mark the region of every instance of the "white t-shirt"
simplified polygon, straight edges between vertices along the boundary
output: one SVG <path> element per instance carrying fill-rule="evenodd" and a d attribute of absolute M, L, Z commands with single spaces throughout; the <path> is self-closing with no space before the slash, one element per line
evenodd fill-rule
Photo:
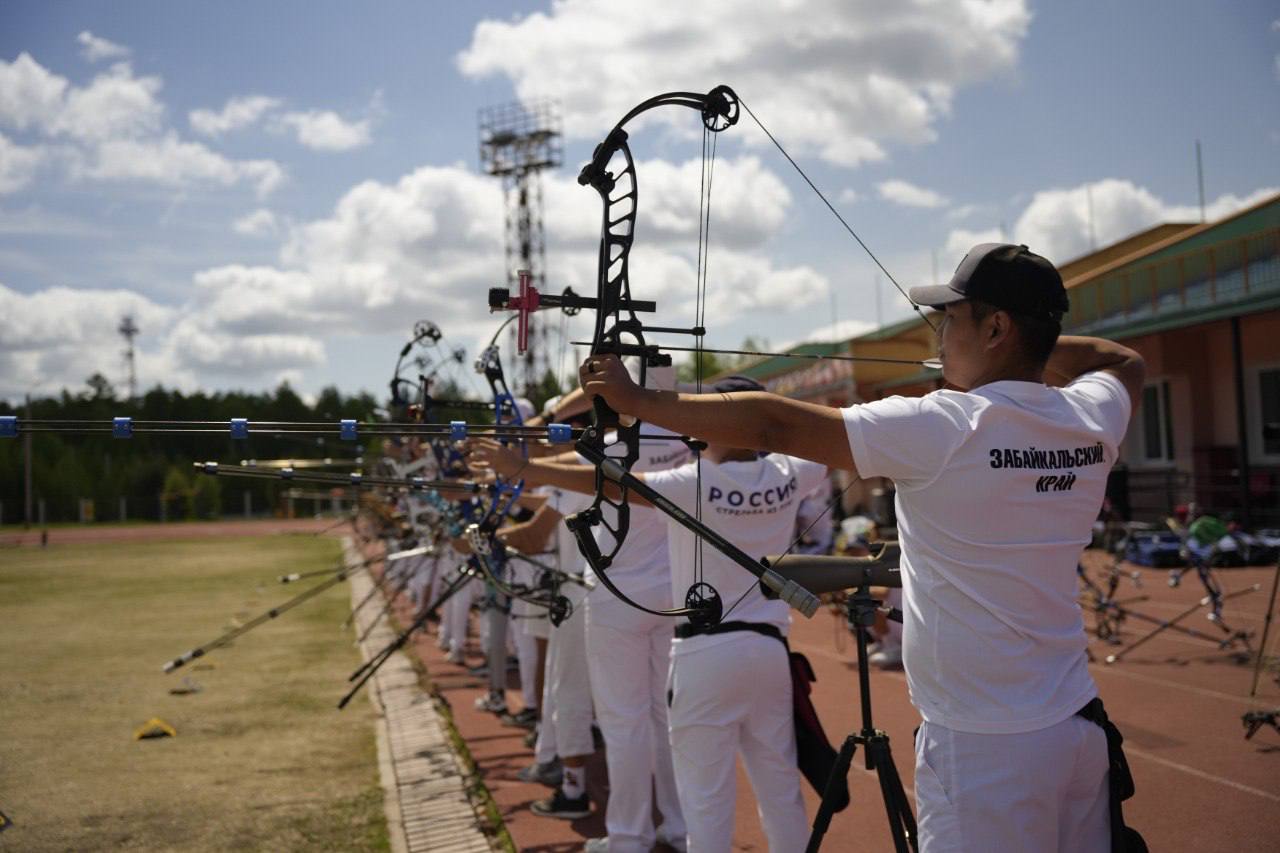
<path fill-rule="evenodd" d="M 578 547 L 576 538 L 562 520 L 556 527 L 555 539 L 552 545 L 555 551 L 554 564 L 560 571 L 577 575 L 586 563 Z M 592 498 L 583 494 L 566 491 L 550 486 L 542 486 L 535 490 L 537 494 L 547 497 L 547 507 L 566 517 L 590 505 Z"/>
<path fill-rule="evenodd" d="M 1042 729 L 1067 719 L 1097 694 L 1087 665 L 1082 615 L 1076 600 L 1076 565 L 1103 500 L 1106 481 L 1127 427 L 1132 404 L 1121 381 L 1098 371 L 1059 389 L 1032 382 L 999 381 L 968 392 L 938 391 L 921 398 L 894 397 L 843 410 L 853 459 L 862 477 L 882 476 L 895 480 L 904 592 L 904 662 L 912 700 L 926 721 L 971 733 L 1018 733 Z"/>
<path fill-rule="evenodd" d="M 716 464 L 704 461 L 701 467 L 701 520 L 753 558 L 782 554 L 793 541 L 796 516 L 802 497 L 822 483 L 828 471 L 824 465 L 780 454 L 771 454 L 754 461 L 733 461 Z M 786 636 L 791 622 L 787 603 L 766 599 L 760 591 L 756 577 L 709 545 L 702 545 L 702 580 L 716 590 L 722 600 L 725 620 L 774 624 Z M 687 592 L 694 581 L 698 537 L 672 519 L 667 521 L 674 605 L 682 607 Z M 673 470 L 645 474 L 645 482 L 665 497 L 692 514 L 698 502 L 698 464 L 692 462 Z M 732 633 L 674 640 L 673 654 L 679 654 L 732 640 Z"/>
<path fill-rule="evenodd" d="M 644 591 L 670 581 L 667 550 L 667 527 L 664 516 L 659 510 L 631 503 L 629 507 L 629 527 L 621 548 L 607 571 L 610 579 L 625 593 Z M 673 440 L 642 440 L 639 445 L 639 457 L 631 469 L 631 473 L 645 473 L 669 469 L 686 463 L 691 453 L 683 443 Z M 601 510 L 606 523 L 593 528 L 601 553 L 607 555 L 614 548 L 614 539 L 605 525 L 616 526 L 616 511 L 607 505 L 602 505 Z M 650 424 L 644 424 L 641 431 L 646 435 L 676 434 Z M 584 573 L 588 586 L 595 586 L 597 580 L 594 572 L 589 567 Z M 589 464 L 585 458 L 578 457 L 583 464 Z"/>
<path fill-rule="evenodd" d="M 803 540 L 793 552 L 808 554 L 830 554 L 834 545 L 835 521 L 832 511 L 832 491 L 830 482 L 825 481 L 816 488 L 802 497 L 797 513 L 795 537 Z"/>

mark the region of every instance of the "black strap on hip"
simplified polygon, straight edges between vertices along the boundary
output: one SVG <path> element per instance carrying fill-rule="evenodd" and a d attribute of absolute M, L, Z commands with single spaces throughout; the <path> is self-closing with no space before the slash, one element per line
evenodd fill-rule
<path fill-rule="evenodd" d="M 730 620 L 718 623 L 711 626 L 703 626 L 688 622 L 677 624 L 674 632 L 675 638 L 684 639 L 704 635 L 715 635 L 739 631 L 749 631 L 773 638 L 787 645 L 787 640 L 778 627 L 773 624 Z"/>
<path fill-rule="evenodd" d="M 1095 697 L 1076 714 L 1102 728 L 1106 738 L 1109 768 L 1108 777 L 1112 853 L 1147 853 L 1148 849 L 1144 839 L 1134 828 L 1126 826 L 1122 812 L 1122 802 L 1132 797 L 1135 791 L 1134 781 L 1122 748 L 1123 738 L 1117 727 L 1108 719 L 1101 697 Z"/>

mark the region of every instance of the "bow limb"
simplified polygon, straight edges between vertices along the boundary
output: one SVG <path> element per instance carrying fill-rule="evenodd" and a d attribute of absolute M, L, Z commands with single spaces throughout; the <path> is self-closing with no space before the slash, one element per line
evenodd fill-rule
<path fill-rule="evenodd" d="M 706 133 L 718 133 L 738 122 L 737 94 L 724 85 L 705 93 L 669 92 L 643 101 L 626 114 L 597 147 L 590 162 L 580 172 L 578 183 L 593 188 L 602 200 L 602 230 L 598 253 L 597 292 L 593 307 L 596 312 L 590 353 L 638 357 L 640 385 L 644 385 L 650 368 L 671 366 L 671 358 L 645 343 L 645 327 L 636 313 L 654 309 L 632 299 L 629 278 L 629 259 L 634 240 L 639 195 L 635 162 L 628 144 L 627 124 L 649 110 L 667 106 L 682 106 L 699 112 Z M 613 480 L 620 488 L 619 494 L 610 495 L 601 461 L 597 461 L 595 496 L 590 506 L 565 520 L 599 581 L 625 604 L 654 615 L 679 616 L 714 624 L 719 618 L 720 600 L 713 589 L 697 582 L 688 592 L 683 606 L 661 611 L 641 605 L 620 590 L 607 573 L 626 541 L 630 523 L 626 481 Z M 593 400 L 593 427 L 580 437 L 577 449 L 590 459 L 605 460 L 628 474 L 640 457 L 640 421 L 623 421 L 600 397 Z M 689 334 L 700 338 L 705 330 L 698 326 L 686 329 L 647 327 L 649 331 Z M 599 530 L 609 544 L 603 550 L 595 531 Z M 607 431 L 614 440 L 606 443 Z"/>

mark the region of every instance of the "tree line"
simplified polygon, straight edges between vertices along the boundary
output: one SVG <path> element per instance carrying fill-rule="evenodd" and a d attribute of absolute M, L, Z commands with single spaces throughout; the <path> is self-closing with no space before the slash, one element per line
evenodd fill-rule
<path fill-rule="evenodd" d="M 32 433 L 32 523 L 39 519 L 37 507 L 43 502 L 46 522 L 77 521 L 80 517 L 80 500 L 92 501 L 96 521 L 117 520 L 123 497 L 127 519 L 173 520 L 240 515 L 247 502 L 258 515 L 280 506 L 282 492 L 296 486 L 283 481 L 209 476 L 196 473 L 192 463 L 205 460 L 237 465 L 246 460 L 335 458 L 349 461 L 367 454 L 366 472 L 382 453 L 381 437 L 351 443 L 334 436 L 301 436 L 251 432 L 247 439 L 233 439 L 226 433 L 135 434 L 132 439 L 115 439 L 106 434 Z M 259 421 L 383 422 L 404 413 L 388 413 L 368 391 L 346 396 L 335 387 L 326 387 L 310 405 L 285 382 L 268 394 L 237 391 L 187 394 L 158 385 L 137 398 L 123 399 L 102 374 L 93 374 L 77 394 L 67 390 L 17 405 L 0 400 L 0 414 L 35 420 L 94 420 L 106 426 L 113 417 L 131 417 L 136 421 L 214 421 L 228 424 L 233 417 Z M 9 525 L 24 520 L 24 438 L 0 440 L 0 520 Z M 524 393 L 537 409 L 563 389 L 550 370 Z M 707 377 L 740 366 L 750 360 L 702 353 L 701 375 Z M 487 421 L 482 412 L 445 408 L 430 412 L 433 423 L 452 420 Z M 448 381 L 431 390 L 440 401 L 464 396 L 456 385 Z M 692 381 L 699 372 L 693 356 L 677 365 L 681 380 Z M 756 341 L 746 340 L 743 349 L 756 347 Z"/>
<path fill-rule="evenodd" d="M 243 512 L 246 492 L 256 513 L 275 507 L 289 483 L 245 478 L 225 478 L 196 474 L 192 463 L 209 460 L 238 465 L 242 460 L 338 458 L 353 459 L 365 452 L 380 453 L 379 440 L 346 443 L 335 436 L 298 436 L 251 433 L 248 439 L 232 439 L 228 433 L 138 434 L 130 439 L 113 439 L 107 434 L 32 433 L 33 517 L 37 501 L 44 501 L 47 522 L 78 520 L 80 499 L 93 500 L 97 520 L 116 520 L 121 496 L 126 499 L 127 517 L 138 519 L 208 518 Z M 112 417 L 127 416 L 139 420 L 203 420 L 227 423 L 234 417 L 256 421 L 336 421 L 349 418 L 364 422 L 387 419 L 374 397 L 366 392 L 347 397 L 331 386 L 320 392 L 313 404 L 308 404 L 285 382 L 270 393 L 223 392 L 187 394 L 157 386 L 134 400 L 119 399 L 105 378 L 97 375 L 88 379 L 86 391 L 30 400 L 30 408 L 0 402 L 0 414 L 17 415 L 21 418 L 93 420 L 108 423 Z M 0 439 L 0 498 L 6 523 L 21 522 L 24 502 L 24 439 Z"/>

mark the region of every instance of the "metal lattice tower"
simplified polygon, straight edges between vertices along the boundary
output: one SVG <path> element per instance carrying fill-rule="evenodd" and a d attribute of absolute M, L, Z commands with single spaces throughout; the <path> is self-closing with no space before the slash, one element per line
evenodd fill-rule
<path fill-rule="evenodd" d="M 129 394 L 128 399 L 132 400 L 136 398 L 136 367 L 134 339 L 140 332 L 131 315 L 124 315 L 117 331 L 125 339 L 126 345 L 123 355 L 127 370 L 127 381 Z"/>
<path fill-rule="evenodd" d="M 505 203 L 505 255 L 508 287 L 516 284 L 518 270 L 530 269 L 534 286 L 546 292 L 545 242 L 540 171 L 561 166 L 563 161 L 561 122 L 558 106 L 554 101 L 543 99 L 499 105 L 480 110 L 478 116 L 480 162 L 485 172 L 502 180 Z M 520 385 L 525 391 L 541 380 L 550 365 L 547 320 L 535 314 L 530 319 L 529 347 L 521 365 Z M 509 341 L 509 352 L 515 352 L 514 343 Z"/>

